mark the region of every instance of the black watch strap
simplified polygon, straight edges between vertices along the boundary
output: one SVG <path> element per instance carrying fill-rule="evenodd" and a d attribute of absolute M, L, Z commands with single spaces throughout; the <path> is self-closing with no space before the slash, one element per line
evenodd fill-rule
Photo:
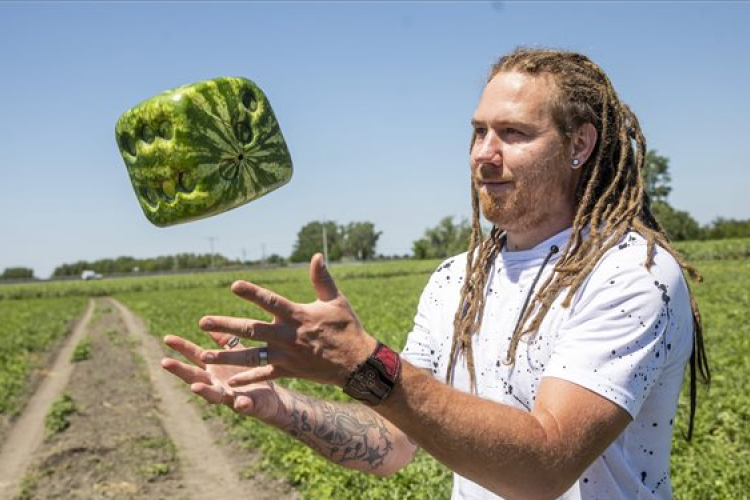
<path fill-rule="evenodd" d="M 372 406 L 382 403 L 387 397 L 400 378 L 401 370 L 401 361 L 399 355 L 384 344 L 378 343 L 373 353 L 350 374 L 343 388 L 344 392 L 353 398 Z"/>

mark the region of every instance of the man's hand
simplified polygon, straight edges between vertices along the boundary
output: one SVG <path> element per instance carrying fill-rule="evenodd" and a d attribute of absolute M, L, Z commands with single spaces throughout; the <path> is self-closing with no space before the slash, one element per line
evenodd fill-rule
<path fill-rule="evenodd" d="M 245 281 L 236 281 L 231 288 L 235 294 L 259 306 L 273 315 L 275 319 L 270 323 L 250 319 L 218 316 L 204 316 L 199 323 L 201 329 L 214 334 L 224 333 L 267 343 L 266 347 L 243 349 L 203 351 L 198 360 L 207 365 L 231 365 L 251 368 L 228 378 L 230 388 L 285 377 L 306 379 L 320 383 L 343 386 L 349 374 L 375 350 L 376 340 L 367 334 L 345 297 L 340 293 L 326 267 L 321 254 L 316 254 L 310 262 L 310 275 L 312 284 L 316 292 L 317 300 L 308 304 L 295 303 L 271 291 Z M 267 364 L 261 367 L 260 350 L 267 350 Z"/>
<path fill-rule="evenodd" d="M 205 350 L 195 344 L 177 336 L 167 336 L 164 340 L 166 345 L 183 355 L 194 364 L 189 364 L 170 358 L 163 359 L 161 364 L 164 368 L 190 385 L 191 390 L 212 404 L 225 404 L 240 414 L 257 418 L 270 423 L 281 410 L 281 402 L 275 386 L 270 382 L 240 385 L 230 387 L 227 382 L 233 376 L 244 371 L 243 367 L 218 365 L 206 366 L 200 359 Z M 212 332 L 211 337 L 219 346 L 225 346 L 230 339 L 230 335 Z M 232 350 L 244 350 L 240 345 Z"/>

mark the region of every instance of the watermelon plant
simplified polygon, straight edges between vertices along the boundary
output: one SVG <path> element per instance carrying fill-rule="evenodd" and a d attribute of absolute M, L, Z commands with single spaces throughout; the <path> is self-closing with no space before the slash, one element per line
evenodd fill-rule
<path fill-rule="evenodd" d="M 116 140 L 141 208 L 149 221 L 158 226 L 168 226 L 214 215 L 250 202 L 285 184 L 291 179 L 293 168 L 289 151 L 267 97 L 255 83 L 244 78 L 226 77 L 200 82 L 169 90 L 143 102 L 123 114 L 116 124 Z"/>

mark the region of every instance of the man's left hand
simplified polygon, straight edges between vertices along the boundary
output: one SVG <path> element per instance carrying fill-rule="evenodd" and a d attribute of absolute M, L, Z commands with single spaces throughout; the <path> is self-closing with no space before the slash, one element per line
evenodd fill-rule
<path fill-rule="evenodd" d="M 266 322 L 243 318 L 219 316 L 204 316 L 198 324 L 204 331 L 226 333 L 253 340 L 265 342 L 267 346 L 242 349 L 204 351 L 200 360 L 207 364 L 226 364 L 250 367 L 250 369 L 232 377 L 227 383 L 233 386 L 286 377 L 307 379 L 320 383 L 343 386 L 346 382 L 348 375 L 374 351 L 377 341 L 366 333 L 347 300 L 339 291 L 326 266 L 322 254 L 316 254 L 310 262 L 310 277 L 318 299 L 308 304 L 297 304 L 269 290 L 245 281 L 237 281 L 230 287 L 233 293 L 255 304 L 273 315 L 273 322 Z M 266 358 L 264 365 L 262 357 Z"/>

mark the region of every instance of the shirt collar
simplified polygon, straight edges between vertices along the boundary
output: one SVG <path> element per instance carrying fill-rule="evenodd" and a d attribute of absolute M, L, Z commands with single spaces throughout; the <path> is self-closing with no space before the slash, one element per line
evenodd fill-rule
<path fill-rule="evenodd" d="M 518 251 L 510 251 L 504 246 L 499 254 L 498 258 L 501 264 L 508 266 L 528 264 L 533 264 L 543 261 L 550 252 L 552 245 L 557 246 L 559 250 L 556 255 L 551 258 L 553 260 L 559 257 L 569 238 L 572 233 L 572 226 L 562 231 L 541 242 L 531 249 Z"/>

